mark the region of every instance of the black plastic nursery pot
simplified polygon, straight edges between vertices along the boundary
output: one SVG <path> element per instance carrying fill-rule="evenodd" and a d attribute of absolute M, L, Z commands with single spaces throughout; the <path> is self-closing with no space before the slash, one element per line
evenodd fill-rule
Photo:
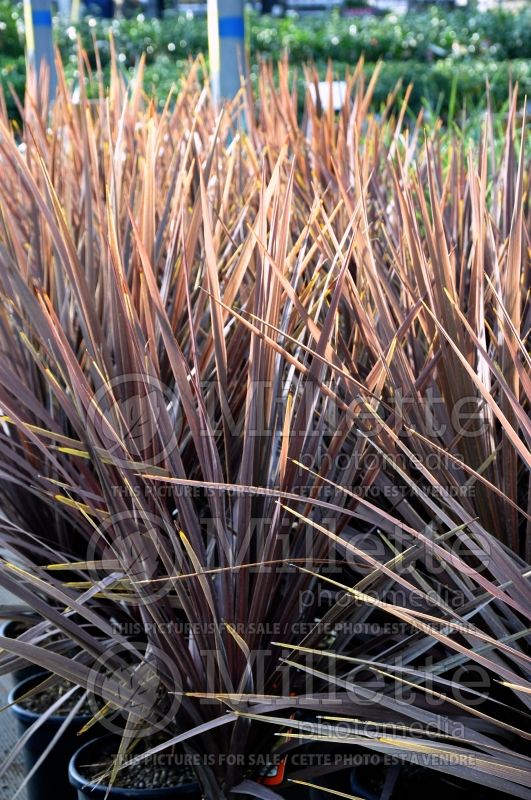
<path fill-rule="evenodd" d="M 339 796 L 344 795 L 350 795 L 351 791 L 350 781 L 351 769 L 346 769 L 335 772 L 315 778 L 308 778 L 308 781 L 314 784 L 311 788 L 299 787 L 305 791 L 301 795 L 301 799 L 310 800 L 330 800 L 333 796 L 332 792 L 336 792 Z"/>
<path fill-rule="evenodd" d="M 17 620 L 5 620 L 0 625 L 0 635 L 8 638 L 15 639 L 22 632 L 28 628 L 24 623 Z M 29 664 L 28 665 L 19 669 L 15 670 L 11 673 L 12 679 L 15 685 L 28 678 L 37 674 L 42 671 L 40 667 Z"/>
<path fill-rule="evenodd" d="M 95 735 L 93 730 L 81 737 L 77 735 L 82 726 L 91 719 L 91 715 L 83 714 L 74 717 L 48 755 L 27 783 L 28 800 L 76 800 L 77 795 L 68 779 L 68 764 L 72 755 L 82 742 Z M 59 730 L 64 721 L 64 716 L 49 716 L 30 737 L 23 750 L 26 773 L 31 770 Z M 27 678 L 16 685 L 9 694 L 10 712 L 15 716 L 21 736 L 40 717 L 39 713 L 25 708 L 16 701 L 49 674 L 41 672 Z"/>
<path fill-rule="evenodd" d="M 199 784 L 195 781 L 176 786 L 156 788 L 110 787 L 100 783 L 93 783 L 83 773 L 83 767 L 89 765 L 97 763 L 102 757 L 113 752 L 113 746 L 117 747 L 117 739 L 113 736 L 104 736 L 92 740 L 86 743 L 75 752 L 70 761 L 68 769 L 70 784 L 77 793 L 76 800 L 102 800 L 107 797 L 111 800 L 175 800 L 200 800 L 201 794 Z"/>
<path fill-rule="evenodd" d="M 474 785 L 441 772 L 435 771 L 426 767 L 419 767 L 405 763 L 392 766 L 375 765 L 371 766 L 362 766 L 353 768 L 350 775 L 350 793 L 368 800 L 379 800 L 385 788 L 391 800 L 424 800 L 428 788 L 430 800 L 445 800 L 469 797 L 474 790 Z M 485 800 L 492 800 L 493 796 L 486 787 L 482 787 L 481 798 Z"/>

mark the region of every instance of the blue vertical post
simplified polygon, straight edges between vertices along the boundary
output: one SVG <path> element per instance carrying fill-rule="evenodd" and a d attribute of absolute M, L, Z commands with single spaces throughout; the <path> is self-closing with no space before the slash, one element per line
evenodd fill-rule
<path fill-rule="evenodd" d="M 218 11 L 218 0 L 207 0 L 207 30 L 208 36 L 209 66 L 211 82 L 212 95 L 215 103 L 218 103 L 220 92 L 220 49 L 219 34 Z"/>
<path fill-rule="evenodd" d="M 28 61 L 34 68 L 34 73 L 37 86 L 43 63 L 46 67 L 49 78 L 49 95 L 50 101 L 54 98 L 57 80 L 55 66 L 52 24 L 52 13 L 51 0 L 24 0 L 24 9 L 26 36 L 27 54 Z"/>
<path fill-rule="evenodd" d="M 217 5 L 218 20 L 217 31 L 219 39 L 219 95 L 221 99 L 232 99 L 239 90 L 241 85 L 241 78 L 245 68 L 245 34 L 244 11 L 244 0 L 218 0 Z"/>

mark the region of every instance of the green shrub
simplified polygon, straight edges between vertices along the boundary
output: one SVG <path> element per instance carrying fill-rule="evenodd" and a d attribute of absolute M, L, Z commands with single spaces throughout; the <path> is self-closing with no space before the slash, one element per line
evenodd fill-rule
<path fill-rule="evenodd" d="M 460 108 L 466 105 L 470 108 L 482 103 L 485 95 L 487 78 L 490 85 L 490 92 L 493 105 L 498 108 L 507 101 L 509 81 L 518 81 L 522 96 L 531 92 L 531 63 L 527 60 L 518 60 L 499 62 L 480 60 L 468 61 L 456 64 L 452 59 L 445 59 L 428 65 L 413 61 L 402 63 L 389 61 L 383 63 L 380 77 L 375 90 L 375 103 L 382 103 L 393 89 L 397 82 L 402 79 L 404 89 L 410 83 L 414 83 L 409 106 L 417 110 L 423 105 L 437 106 L 440 114 L 447 115 L 454 85 L 456 106 Z M 367 65 L 366 71 L 370 75 L 374 69 L 373 65 Z"/>
<path fill-rule="evenodd" d="M 383 17 L 342 17 L 337 13 L 300 17 L 296 15 L 278 19 L 250 14 L 250 43 L 252 53 L 266 55 L 277 61 L 288 48 L 292 63 L 332 58 L 336 61 L 356 62 L 362 53 L 369 62 L 380 59 L 429 61 L 449 57 L 460 60 L 479 57 L 500 60 L 531 57 L 531 7 L 516 14 L 501 9 L 471 15 L 463 10 L 446 13 L 433 8 L 426 12 L 401 16 L 390 14 Z M 206 50 L 208 45 L 205 18 L 182 13 L 168 13 L 164 20 L 145 19 L 142 14 L 130 19 L 108 20 L 85 19 L 75 27 L 56 24 L 56 35 L 61 51 L 70 55 L 75 48 L 76 32 L 80 33 L 83 44 L 91 49 L 93 36 L 102 43 L 107 41 L 111 29 L 119 51 L 127 61 L 135 60 L 140 52 L 146 52 L 149 61 L 162 54 L 178 59 Z M 21 5 L 0 0 L 0 52 L 4 55 L 17 55 L 23 51 L 16 25 L 22 25 Z M 108 56 L 108 47 L 103 46 L 103 57 Z"/>
<path fill-rule="evenodd" d="M 354 63 L 363 54 L 369 62 L 383 58 L 392 60 L 409 59 L 425 61 L 451 57 L 459 60 L 480 57 L 500 60 L 531 57 L 531 7 L 517 14 L 499 10 L 471 15 L 462 10 L 446 14 L 435 8 L 427 12 L 402 16 L 391 14 L 384 17 L 341 17 L 337 13 L 305 18 L 303 24 L 298 16 L 280 19 L 253 17 L 251 27 L 251 44 L 253 52 L 267 54 L 275 59 L 280 57 L 285 49 L 289 49 L 291 61 L 326 58 Z"/>
<path fill-rule="evenodd" d="M 15 105 L 10 90 L 10 86 L 14 90 L 19 97 L 23 97 L 26 79 L 26 65 L 24 56 L 20 55 L 15 57 L 4 57 L 3 54 L 0 58 L 0 81 L 5 92 L 8 108 L 11 112 L 15 112 Z"/>
<path fill-rule="evenodd" d="M 9 2 L 9 0 L 0 0 L 0 57 L 5 60 L 9 56 L 19 56 L 22 52 L 21 35 L 18 28 L 22 26 L 22 11 L 20 5 Z"/>
<path fill-rule="evenodd" d="M 509 79 L 518 80 L 523 93 L 531 94 L 531 7 L 518 14 L 498 10 L 470 15 L 463 11 L 444 13 L 437 9 L 401 17 L 391 14 L 381 17 L 342 17 L 337 13 L 304 17 L 303 21 L 296 15 L 279 19 L 250 14 L 249 42 L 254 74 L 259 58 L 270 58 L 274 63 L 288 51 L 293 68 L 313 60 L 321 75 L 325 74 L 328 59 L 332 59 L 338 77 L 342 77 L 347 65 L 353 66 L 363 55 L 369 75 L 379 59 L 385 60 L 375 94 L 375 104 L 381 104 L 399 80 L 414 84 L 410 105 L 415 111 L 425 104 L 446 115 L 455 83 L 455 107 L 476 105 L 483 95 L 488 77 L 494 106 L 500 106 L 506 98 Z M 75 50 L 78 34 L 95 64 L 93 41 L 97 43 L 101 63 L 105 74 L 110 63 L 110 32 L 114 40 L 120 66 L 129 75 L 143 52 L 146 56 L 146 84 L 162 101 L 185 67 L 187 58 L 208 50 L 205 18 L 183 13 L 169 13 L 164 20 L 146 20 L 141 14 L 131 19 L 99 20 L 88 16 L 76 26 L 56 24 L 56 37 L 68 77 L 75 80 L 77 60 Z M 0 77 L 5 90 L 9 81 L 22 95 L 24 78 L 21 5 L 0 0 Z M 8 96 L 10 112 L 15 113 L 14 105 Z"/>

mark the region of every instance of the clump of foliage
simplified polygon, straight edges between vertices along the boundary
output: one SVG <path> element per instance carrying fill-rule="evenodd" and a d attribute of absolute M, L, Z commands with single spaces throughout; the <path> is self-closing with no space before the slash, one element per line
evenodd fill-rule
<path fill-rule="evenodd" d="M 256 93 L 249 85 L 222 111 L 212 102 L 202 62 L 193 65 L 175 99 L 160 111 L 143 92 L 143 60 L 132 85 L 124 83 L 112 51 L 109 91 L 97 74 L 94 101 L 73 98 L 62 71 L 49 121 L 45 93 L 25 98 L 22 136 L 14 134 L 4 110 L 0 120 L 0 367 L 1 541 L 0 584 L 29 604 L 42 621 L 16 639 L 1 638 L 3 672 L 30 660 L 72 684 L 72 692 L 95 703 L 95 718 L 120 730 L 123 756 L 149 726 L 160 737 L 144 756 L 181 744 L 212 760 L 196 767 L 206 797 L 216 799 L 239 793 L 269 798 L 249 760 L 227 766 L 226 754 L 288 753 L 306 745 L 358 748 L 426 766 L 516 797 L 529 797 L 529 676 L 529 509 L 529 357 L 523 341 L 529 328 L 530 172 L 516 89 L 510 99 L 501 148 L 496 146 L 491 112 L 476 146 L 438 124 L 424 137 L 421 117 L 408 124 L 405 107 L 376 116 L 370 109 L 378 74 L 367 84 L 361 63 L 355 68 L 339 115 L 306 93 L 303 123 L 287 63 L 261 69 Z M 288 775 L 312 783 L 308 772 Z"/>

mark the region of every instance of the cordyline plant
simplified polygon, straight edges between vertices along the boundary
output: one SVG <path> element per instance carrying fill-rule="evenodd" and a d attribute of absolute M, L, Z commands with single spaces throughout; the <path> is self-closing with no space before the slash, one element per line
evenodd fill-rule
<path fill-rule="evenodd" d="M 378 118 L 370 110 L 377 75 L 365 86 L 361 63 L 348 79 L 345 101 L 338 115 L 308 94 L 302 123 L 285 63 L 277 76 L 264 64 L 256 95 L 247 88 L 221 112 L 200 80 L 201 62 L 194 64 L 180 89 L 159 112 L 142 91 L 142 61 L 133 85 L 126 86 L 114 63 L 108 92 L 99 75 L 90 77 L 97 99 L 88 101 L 83 80 L 75 102 L 59 66 L 58 95 L 46 123 L 46 97 L 26 96 L 21 135 L 4 117 L 0 124 L 0 362 L 2 541 L 0 584 L 31 607 L 41 621 L 15 639 L 1 638 L 3 673 L 30 661 L 88 696 L 96 721 L 121 735 L 121 757 L 146 735 L 150 754 L 178 745 L 202 757 L 196 771 L 206 798 L 227 797 L 233 792 L 272 798 L 251 758 L 306 747 L 377 753 L 416 763 L 519 797 L 531 797 L 531 768 L 524 749 L 529 736 L 529 570 L 524 559 L 528 516 L 529 360 L 523 343 L 530 321 L 526 284 L 529 251 L 530 183 L 515 87 L 500 148 L 495 140 L 492 114 L 476 147 L 437 127 L 424 135 L 421 118 L 407 123 L 406 105 L 393 115 L 393 97 Z M 320 768 L 287 771 L 292 779 L 313 783 Z"/>

